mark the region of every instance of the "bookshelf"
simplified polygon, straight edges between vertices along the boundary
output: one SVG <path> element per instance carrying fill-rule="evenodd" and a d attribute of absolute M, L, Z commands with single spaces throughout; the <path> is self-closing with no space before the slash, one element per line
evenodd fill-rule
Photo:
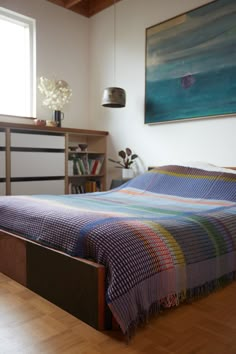
<path fill-rule="evenodd" d="M 65 192 L 68 194 L 78 194 L 99 191 L 104 191 L 106 188 L 106 148 L 107 132 L 93 131 L 88 134 L 86 134 L 75 132 L 66 133 L 66 165 Z"/>

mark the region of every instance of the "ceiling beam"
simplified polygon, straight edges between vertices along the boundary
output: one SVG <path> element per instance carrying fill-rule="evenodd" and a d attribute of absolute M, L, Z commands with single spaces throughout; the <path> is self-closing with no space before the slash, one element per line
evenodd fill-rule
<path fill-rule="evenodd" d="M 109 7 L 122 0 L 45 0 L 58 5 L 62 7 L 75 12 L 81 15 L 88 17 L 90 17 L 103 10 Z"/>
<path fill-rule="evenodd" d="M 57 5 L 64 7 L 65 5 L 64 0 L 46 0 Z"/>
<path fill-rule="evenodd" d="M 65 8 L 69 9 L 75 5 L 76 5 L 82 1 L 80 0 L 69 0 L 65 1 Z"/>
<path fill-rule="evenodd" d="M 122 0 L 89 0 L 89 16 L 87 17 L 90 17 L 99 12 L 113 5 Z"/>

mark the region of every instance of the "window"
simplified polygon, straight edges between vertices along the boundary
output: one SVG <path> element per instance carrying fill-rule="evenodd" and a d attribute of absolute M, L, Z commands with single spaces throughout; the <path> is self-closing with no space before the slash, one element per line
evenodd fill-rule
<path fill-rule="evenodd" d="M 12 115 L 30 117 L 35 116 L 35 20 L 5 9 L 0 7 L 0 84 L 0 114 Z"/>

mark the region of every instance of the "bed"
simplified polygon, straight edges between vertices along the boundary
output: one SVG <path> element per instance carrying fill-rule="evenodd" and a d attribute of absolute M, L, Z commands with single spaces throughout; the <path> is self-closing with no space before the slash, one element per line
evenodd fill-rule
<path fill-rule="evenodd" d="M 0 198 L 0 271 L 4 273 L 98 329 L 111 328 L 113 317 L 124 334 L 128 336 L 142 323 L 146 322 L 151 314 L 157 314 L 163 309 L 177 306 L 181 303 L 209 293 L 235 279 L 236 261 L 236 171 L 218 168 L 203 168 L 188 166 L 168 165 L 153 169 L 110 191 L 79 195 L 67 195 L 5 196 Z"/>

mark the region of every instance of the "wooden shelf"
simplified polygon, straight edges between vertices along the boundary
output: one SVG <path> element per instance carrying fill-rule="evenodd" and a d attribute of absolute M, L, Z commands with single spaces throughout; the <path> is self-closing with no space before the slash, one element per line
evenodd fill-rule
<path fill-rule="evenodd" d="M 104 154 L 99 152 L 93 151 L 68 151 L 68 154 L 81 154 L 96 155 L 101 155 Z"/>
<path fill-rule="evenodd" d="M 103 136 L 107 136 L 109 132 L 105 131 L 94 130 L 84 129 L 79 129 L 71 128 L 57 127 L 39 126 L 32 124 L 23 124 L 4 122 L 0 122 L 0 128 L 14 128 L 23 130 L 25 129 L 27 130 L 44 131 L 59 133 L 65 134 L 69 132 L 72 136 L 74 134 L 75 136 L 79 134 L 81 136 L 96 136 L 98 137 Z"/>
<path fill-rule="evenodd" d="M 85 174 L 81 175 L 71 175 L 67 177 L 70 178 L 94 178 L 98 177 L 99 178 L 104 177 L 104 174 L 97 174 L 99 175 L 91 174 Z"/>

